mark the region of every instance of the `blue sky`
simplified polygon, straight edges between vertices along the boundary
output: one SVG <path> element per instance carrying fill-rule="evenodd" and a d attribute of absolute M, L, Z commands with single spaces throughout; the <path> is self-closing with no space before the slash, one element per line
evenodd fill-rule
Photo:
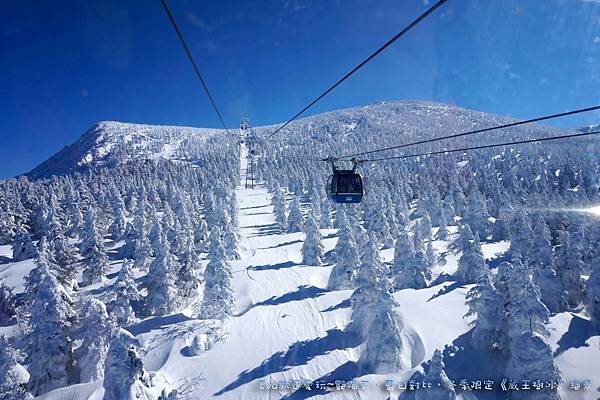
<path fill-rule="evenodd" d="M 212 127 L 220 126 L 190 67 L 158 0 L 58 0 L 6 2 L 3 8 L 3 21 L 0 25 L 0 179 L 24 173 L 75 139 L 95 122 L 105 120 Z M 393 46 L 311 110 L 309 114 L 383 100 L 426 99 L 457 104 L 469 108 L 526 118 L 600 103 L 600 0 L 450 0 L 446 6 Z M 284 121 L 329 85 L 427 8 L 428 0 L 272 0 L 268 1 L 230 0 L 212 1 L 169 0 L 172 8 L 229 126 L 238 126 L 241 116 L 248 116 L 254 126 Z M 592 114 L 560 121 L 560 126 L 575 126 L 600 122 L 600 115 Z"/>

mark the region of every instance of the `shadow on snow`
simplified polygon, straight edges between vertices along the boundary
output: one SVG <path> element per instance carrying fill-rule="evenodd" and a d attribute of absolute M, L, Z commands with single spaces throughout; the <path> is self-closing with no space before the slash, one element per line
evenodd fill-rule
<path fill-rule="evenodd" d="M 291 261 L 286 261 L 281 263 L 273 264 L 269 264 L 254 266 L 250 267 L 249 269 L 253 271 L 279 270 L 282 269 L 302 265 Z"/>
<path fill-rule="evenodd" d="M 586 343 L 589 338 L 596 335 L 600 335 L 600 329 L 596 328 L 591 321 L 580 317 L 574 314 L 569 325 L 568 331 L 564 333 L 560 340 L 558 342 L 558 348 L 554 354 L 555 357 L 572 348 L 589 347 L 589 344 Z"/>
<path fill-rule="evenodd" d="M 269 376 L 271 374 L 286 371 L 296 366 L 306 365 L 311 360 L 318 356 L 327 354 L 335 350 L 341 350 L 358 346 L 361 342 L 360 338 L 354 333 L 337 329 L 328 330 L 326 336 L 310 340 L 297 342 L 293 344 L 285 351 L 280 351 L 275 353 L 254 369 L 243 371 L 236 380 L 214 394 L 216 396 L 226 393 L 252 381 Z"/>
<path fill-rule="evenodd" d="M 179 313 L 174 315 L 152 317 L 135 324 L 125 327 L 129 332 L 134 335 L 138 335 L 149 332 L 155 330 L 163 329 L 171 325 L 191 320 L 191 318 L 183 314 Z"/>
<path fill-rule="evenodd" d="M 269 306 L 280 305 L 287 302 L 304 300 L 310 298 L 315 298 L 323 295 L 328 292 L 326 289 L 319 288 L 314 286 L 302 285 L 295 291 L 287 293 L 281 296 L 274 296 L 268 299 L 261 302 L 255 304 L 254 306 Z"/>
<path fill-rule="evenodd" d="M 326 309 L 321 311 L 322 312 L 328 312 L 336 310 L 345 308 L 349 308 L 351 306 L 351 302 L 350 298 L 344 300 L 338 304 L 330 307 Z"/>

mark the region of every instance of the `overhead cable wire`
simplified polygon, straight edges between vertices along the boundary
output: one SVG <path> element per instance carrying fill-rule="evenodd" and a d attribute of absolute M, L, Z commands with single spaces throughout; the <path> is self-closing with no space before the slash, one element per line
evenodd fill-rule
<path fill-rule="evenodd" d="M 501 143 L 476 146 L 454 149 L 449 149 L 412 154 L 388 157 L 360 160 L 360 163 L 377 162 L 382 161 L 404 159 L 435 155 L 470 151 L 491 148 L 517 145 L 565 139 L 569 139 L 581 137 L 586 137 L 600 134 L 599 130 L 590 132 L 571 134 L 548 137 L 532 139 Z"/>
<path fill-rule="evenodd" d="M 408 147 L 428 143 L 475 134 L 523 125 L 557 118 L 567 116 L 598 110 L 600 109 L 600 105 L 594 106 L 555 114 L 538 117 L 531 119 L 485 128 L 459 133 L 451 135 L 422 140 L 378 149 L 339 156 L 337 159 L 348 159 L 369 154 Z"/>
<path fill-rule="evenodd" d="M 425 19 L 437 9 L 449 0 L 438 0 L 437 2 L 398 33 L 351 70 L 322 93 L 282 125 L 276 129 L 264 139 L 265 141 L 271 139 L 276 134 L 300 116 L 352 75 L 376 57 L 397 40 L 416 26 Z"/>
<path fill-rule="evenodd" d="M 160 0 L 163 6 L 168 18 L 176 33 L 181 43 L 188 58 L 191 63 L 195 73 L 199 80 L 217 115 L 227 134 L 229 134 L 229 129 L 228 129 L 212 95 L 211 95 L 210 91 L 188 46 L 186 42 L 182 32 L 179 28 L 171 11 L 167 3 L 167 0 Z"/>

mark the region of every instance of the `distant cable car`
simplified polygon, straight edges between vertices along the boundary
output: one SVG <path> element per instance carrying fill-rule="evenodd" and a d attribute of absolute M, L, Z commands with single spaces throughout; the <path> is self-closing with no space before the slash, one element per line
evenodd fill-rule
<path fill-rule="evenodd" d="M 363 185 L 361 176 L 354 171 L 358 163 L 357 161 L 353 160 L 354 166 L 352 170 L 342 170 L 336 168 L 335 159 L 329 158 L 334 173 L 328 178 L 326 192 L 329 199 L 334 202 L 339 204 L 356 203 L 360 203 L 363 195 Z"/>

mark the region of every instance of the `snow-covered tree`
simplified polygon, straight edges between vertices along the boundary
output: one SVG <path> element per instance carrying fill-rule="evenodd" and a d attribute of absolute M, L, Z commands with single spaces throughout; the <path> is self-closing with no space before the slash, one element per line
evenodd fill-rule
<path fill-rule="evenodd" d="M 72 301 L 67 292 L 56 279 L 43 259 L 38 259 L 36 269 L 38 278 L 32 293 L 33 298 L 31 303 L 27 334 L 27 341 L 29 345 L 29 356 L 30 362 L 28 368 L 30 379 L 28 385 L 32 394 L 39 395 L 60 387 L 66 386 L 69 382 L 69 377 L 73 368 L 73 344 L 70 334 L 72 327 L 73 311 L 71 305 Z"/>
<path fill-rule="evenodd" d="M 230 222 L 221 225 L 222 231 L 223 242 L 225 250 L 226 257 L 230 260 L 236 260 L 241 258 L 238 247 L 238 239 L 232 226 Z"/>
<path fill-rule="evenodd" d="M 415 392 L 415 400 L 452 400 L 456 399 L 456 395 L 453 384 L 445 373 L 442 352 L 436 349 L 430 362 L 428 371 L 423 380 L 423 382 L 428 385 L 416 391 Z"/>
<path fill-rule="evenodd" d="M 484 276 L 489 274 L 489 269 L 486 264 L 478 237 L 477 235 L 471 240 L 464 242 L 463 252 L 458 262 L 458 267 L 455 276 L 458 282 L 465 283 L 476 283 Z M 468 225 L 461 233 L 461 235 L 468 235 L 470 232 Z"/>
<path fill-rule="evenodd" d="M 103 238 L 97 225 L 96 219 L 93 211 L 89 210 L 86 217 L 84 229 L 82 233 L 81 254 L 82 259 L 81 264 L 83 271 L 81 285 L 85 286 L 102 281 L 109 267 L 109 264 L 106 247 L 104 245 Z"/>
<path fill-rule="evenodd" d="M 358 362 L 365 370 L 375 374 L 397 373 L 405 370 L 408 366 L 402 356 L 404 345 L 401 333 L 403 326 L 401 322 L 400 317 L 396 310 L 398 305 L 387 290 L 380 290 L 372 295 L 377 296 L 375 299 L 374 313 L 371 317 L 371 322 L 366 342 L 365 348 Z"/>
<path fill-rule="evenodd" d="M 377 245 L 377 238 L 373 233 L 369 236 L 369 240 L 364 247 L 361 256 L 360 265 L 354 283 L 355 289 L 351 297 L 352 311 L 352 325 L 354 330 L 366 338 L 373 320 L 379 299 L 389 294 L 389 285 L 387 281 L 387 271 L 382 261 Z"/>
<path fill-rule="evenodd" d="M 331 211 L 331 206 L 329 201 L 326 197 L 321 203 L 321 208 L 320 227 L 323 229 L 328 229 L 332 228 Z"/>
<path fill-rule="evenodd" d="M 518 209 L 515 215 L 511 228 L 511 245 L 509 251 L 512 254 L 518 253 L 522 257 L 528 258 L 532 243 L 533 237 L 533 231 L 529 217 L 524 209 Z"/>
<path fill-rule="evenodd" d="M 300 203 L 298 195 L 295 195 L 293 198 L 289 208 L 288 221 L 288 233 L 301 232 L 303 229 L 304 222 L 302 212 L 300 208 Z"/>
<path fill-rule="evenodd" d="M 484 197 L 478 193 L 472 192 L 468 198 L 467 204 L 462 223 L 469 225 L 473 233 L 484 239 L 488 236 L 490 223 L 489 220 L 489 216 Z"/>
<path fill-rule="evenodd" d="M 308 214 L 307 218 L 304 224 L 305 239 L 302 248 L 303 263 L 307 265 L 316 266 L 320 266 L 322 263 L 323 252 L 324 250 L 322 242 L 322 237 L 315 219 L 312 209 Z"/>
<path fill-rule="evenodd" d="M 419 289 L 427 287 L 428 283 L 431 279 L 430 265 L 427 260 L 425 253 L 420 250 L 415 252 L 414 263 L 406 268 L 400 279 L 395 281 L 398 289 L 404 289 L 408 288 Z"/>
<path fill-rule="evenodd" d="M 183 252 L 179 255 L 180 265 L 179 269 L 177 272 L 178 289 L 180 297 L 189 301 L 198 295 L 198 289 L 200 282 L 200 270 L 201 266 L 200 259 L 194 247 L 193 240 L 190 238 L 184 246 Z"/>
<path fill-rule="evenodd" d="M 281 189 L 277 183 L 274 188 L 274 192 L 272 202 L 274 209 L 275 219 L 281 231 L 287 230 L 288 224 L 286 212 L 286 201 L 283 193 Z"/>
<path fill-rule="evenodd" d="M 69 239 L 64 234 L 60 233 L 55 235 L 52 244 L 54 257 L 53 257 L 56 268 L 56 275 L 59 280 L 66 288 L 71 289 L 76 288 L 76 282 L 75 277 L 78 258 L 76 249 L 73 245 L 69 243 Z"/>
<path fill-rule="evenodd" d="M 600 326 L 600 251 L 594 254 L 591 259 L 591 273 L 586 285 L 586 297 L 587 311 L 594 323 Z M 591 245 L 596 247 L 600 246 L 600 222 L 596 222 L 597 226 L 593 227 L 590 239 Z"/>
<path fill-rule="evenodd" d="M 415 264 L 415 253 L 413 245 L 407 232 L 403 229 L 399 229 L 398 236 L 396 240 L 394 252 L 394 260 L 391 267 L 391 274 L 393 282 L 393 288 L 397 290 L 402 289 L 407 287 L 410 274 L 411 276 L 410 270 Z"/>
<path fill-rule="evenodd" d="M 511 338 L 510 347 L 511 358 L 507 367 L 506 375 L 512 379 L 519 381 L 527 380 L 531 382 L 540 381 L 544 383 L 551 382 L 557 384 L 562 381 L 559 371 L 555 363 L 552 351 L 549 345 L 542 334 L 527 331 L 515 337 Z M 545 400 L 560 400 L 560 396 L 556 392 L 557 386 L 544 385 L 543 389 L 538 390 L 516 391 L 510 391 L 510 399 Z"/>
<path fill-rule="evenodd" d="M 422 217 L 419 224 L 419 229 L 421 230 L 421 234 L 424 239 L 429 240 L 432 238 L 432 223 L 429 215 L 425 210 L 422 215 Z"/>
<path fill-rule="evenodd" d="M 204 297 L 200 307 L 199 314 L 201 318 L 208 319 L 223 319 L 232 314 L 235 310 L 235 302 L 232 284 L 232 274 L 222 242 L 221 231 L 216 225 L 212 227 L 210 237 L 210 245 L 209 254 L 210 260 L 206 268 L 205 275 Z"/>
<path fill-rule="evenodd" d="M 12 288 L 6 285 L 3 278 L 0 276 L 0 326 L 12 319 L 15 315 L 16 311 L 16 300 L 15 295 Z"/>
<path fill-rule="evenodd" d="M 102 381 L 104 377 L 104 365 L 108 351 L 110 339 L 115 328 L 115 322 L 109 317 L 105 305 L 99 300 L 92 298 L 85 304 L 84 314 L 80 329 L 82 342 L 81 346 L 76 350 L 76 357 L 78 361 L 78 367 L 80 371 L 80 383 Z"/>
<path fill-rule="evenodd" d="M 585 270 L 585 266 L 582 255 L 577 246 L 573 245 L 569 232 L 565 231 L 559 231 L 558 236 L 558 245 L 555 249 L 555 264 L 563 289 L 566 293 L 566 300 L 567 306 L 571 309 L 575 309 L 582 303 L 583 299 L 585 285 L 582 276 Z"/>
<path fill-rule="evenodd" d="M 141 297 L 132 273 L 132 261 L 125 259 L 123 262 L 122 267 L 117 278 L 113 284 L 112 287 L 113 296 L 108 308 L 111 314 L 116 320 L 119 325 L 127 325 L 134 322 L 136 318 L 132 304 L 138 303 Z"/>
<path fill-rule="evenodd" d="M 471 323 L 474 328 L 472 332 L 471 343 L 474 348 L 484 351 L 494 351 L 501 352 L 505 351 L 508 343 L 508 339 L 506 331 L 507 316 L 504 307 L 504 302 L 488 275 L 484 275 L 480 280 L 476 286 L 469 290 L 466 297 L 469 310 L 465 317 L 477 316 Z"/>
<path fill-rule="evenodd" d="M 170 245 L 164 232 L 159 229 L 157 246 L 155 249 L 156 253 L 156 257 L 150 265 L 148 274 L 146 276 L 143 285 L 147 291 L 147 295 L 144 300 L 144 306 L 145 312 L 149 315 L 164 315 L 174 311 L 178 304 L 177 292 L 174 279 L 175 272 L 177 271 L 177 261 L 170 250 Z"/>
<path fill-rule="evenodd" d="M 121 240 L 125 231 L 127 221 L 126 220 L 126 210 L 124 202 L 120 195 L 116 194 L 113 198 L 113 220 L 109 228 L 109 230 L 111 237 L 115 242 Z"/>
<path fill-rule="evenodd" d="M 508 326 L 510 337 L 519 337 L 522 333 L 530 330 L 542 334 L 546 334 L 545 325 L 548 323 L 550 314 L 546 306 L 541 302 L 539 289 L 533 282 L 531 276 L 520 272 L 525 269 L 517 258 L 513 263 L 513 275 L 508 282 L 508 289 L 510 297 L 510 301 L 507 305 L 508 319 L 509 323 Z"/>
<path fill-rule="evenodd" d="M 205 220 L 201 219 L 196 225 L 194 231 L 194 246 L 197 252 L 202 252 L 206 250 L 206 243 L 208 239 L 209 234 L 208 230 L 208 226 Z"/>
<path fill-rule="evenodd" d="M 155 396 L 154 397 L 149 389 L 149 378 L 145 372 L 141 358 L 138 354 L 139 342 L 132 334 L 125 330 L 120 329 L 112 336 L 109 349 L 105 363 L 104 376 L 104 395 L 103 400 L 154 400 Z"/>
<path fill-rule="evenodd" d="M 544 220 L 543 216 L 538 214 L 533 219 L 533 243 L 528 260 L 528 266 L 533 275 L 534 283 L 539 287 L 541 295 L 541 299 L 551 312 L 555 313 L 564 308 L 565 294 L 562 290 L 561 285 L 554 267 L 553 253 L 550 230 Z"/>
<path fill-rule="evenodd" d="M 448 240 L 449 236 L 449 232 L 447 226 L 447 221 L 445 213 L 441 208 L 439 222 L 439 227 L 435 235 L 435 239 L 438 240 L 444 241 Z"/>
<path fill-rule="evenodd" d="M 498 217 L 494 223 L 492 230 L 492 240 L 497 241 L 510 239 L 511 235 L 511 227 L 514 216 L 515 211 L 513 207 L 509 205 L 502 205 L 499 209 L 499 213 Z"/>
<path fill-rule="evenodd" d="M 339 226 L 339 238 L 334 250 L 334 254 L 336 263 L 332 269 L 328 281 L 328 288 L 331 290 L 336 290 L 349 289 L 353 287 L 353 282 L 356 271 L 359 265 L 359 254 L 358 247 L 355 241 L 353 233 L 343 213 L 338 222 Z"/>
<path fill-rule="evenodd" d="M 22 226 L 18 226 L 13 240 L 12 247 L 12 260 L 15 262 L 22 261 L 30 258 L 34 258 L 37 252 L 33 243 L 30 235 L 28 231 Z"/>
<path fill-rule="evenodd" d="M 17 351 L 13 348 L 4 335 L 0 335 L 0 400 L 33 400 L 33 396 L 29 393 L 27 389 L 26 372 L 23 371 L 23 367 L 18 364 L 18 356 Z"/>

